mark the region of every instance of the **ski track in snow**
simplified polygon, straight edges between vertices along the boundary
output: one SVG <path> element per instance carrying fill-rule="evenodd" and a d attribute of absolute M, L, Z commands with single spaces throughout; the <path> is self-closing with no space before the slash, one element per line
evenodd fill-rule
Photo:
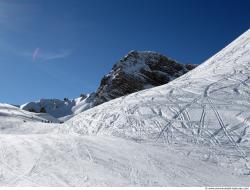
<path fill-rule="evenodd" d="M 48 124 L 39 122 L 46 116 L 37 115 L 6 105 L 0 104 L 0 185 L 5 186 L 250 186 L 250 133 L 249 128 L 250 120 L 250 29 L 221 51 L 193 70 L 166 85 L 142 91 L 110 101 L 79 114 L 63 124 Z"/>

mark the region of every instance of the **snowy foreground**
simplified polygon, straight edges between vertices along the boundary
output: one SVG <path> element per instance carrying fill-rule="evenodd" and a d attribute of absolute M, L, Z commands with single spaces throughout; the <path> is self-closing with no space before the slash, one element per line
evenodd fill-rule
<path fill-rule="evenodd" d="M 5 104 L 0 104 L 0 185 L 5 186 L 250 186 L 250 85 L 250 29 L 220 52 L 189 73 L 165 85 L 147 90 L 142 91 L 108 102 L 79 114 L 63 124 L 50 124 L 40 122 L 50 116 L 31 113 Z"/>

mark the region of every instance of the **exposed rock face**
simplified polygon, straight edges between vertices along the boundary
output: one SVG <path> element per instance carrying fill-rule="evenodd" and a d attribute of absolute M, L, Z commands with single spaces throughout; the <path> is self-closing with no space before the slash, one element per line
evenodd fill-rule
<path fill-rule="evenodd" d="M 108 74 L 104 76 L 98 89 L 96 92 L 95 105 L 138 91 L 157 86 L 165 84 L 193 69 L 196 65 L 188 64 L 186 65 L 178 63 L 177 62 L 155 52 L 149 52 L 147 51 L 143 52 L 133 51 L 116 63 Z"/>

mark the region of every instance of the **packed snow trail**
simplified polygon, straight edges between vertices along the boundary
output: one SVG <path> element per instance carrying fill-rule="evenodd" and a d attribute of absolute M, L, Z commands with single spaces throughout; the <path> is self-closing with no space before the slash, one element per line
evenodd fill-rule
<path fill-rule="evenodd" d="M 216 186 L 225 185 L 232 186 L 236 185 L 245 186 L 249 185 L 248 176 L 242 176 L 232 175 L 234 167 L 227 165 L 227 167 L 217 165 L 221 158 L 225 161 L 224 155 L 216 156 L 214 150 L 211 150 L 201 151 L 199 146 L 181 145 L 168 146 L 167 144 L 142 144 L 118 138 L 110 137 L 92 137 L 72 135 L 62 135 L 58 134 L 50 135 L 32 135 L 1 135 L 0 151 L 1 155 L 0 160 L 0 185 L 9 186 L 112 186 L 205 186 L 212 185 Z M 220 176 L 213 175 L 220 172 Z M 209 151 L 213 155 L 207 155 Z"/>

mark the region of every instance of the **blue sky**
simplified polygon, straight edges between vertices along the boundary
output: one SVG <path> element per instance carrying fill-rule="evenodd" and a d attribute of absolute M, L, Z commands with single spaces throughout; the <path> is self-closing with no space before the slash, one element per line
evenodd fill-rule
<path fill-rule="evenodd" d="M 131 50 L 150 50 L 159 52 L 183 63 L 201 63 L 233 40 L 250 27 L 250 0 L 244 0 L 164 0 L 0 0 L 0 102 L 19 104 L 42 98 L 52 98 L 77 97 L 81 93 L 87 93 L 96 90 L 103 75 L 109 71 L 114 63 Z"/>

